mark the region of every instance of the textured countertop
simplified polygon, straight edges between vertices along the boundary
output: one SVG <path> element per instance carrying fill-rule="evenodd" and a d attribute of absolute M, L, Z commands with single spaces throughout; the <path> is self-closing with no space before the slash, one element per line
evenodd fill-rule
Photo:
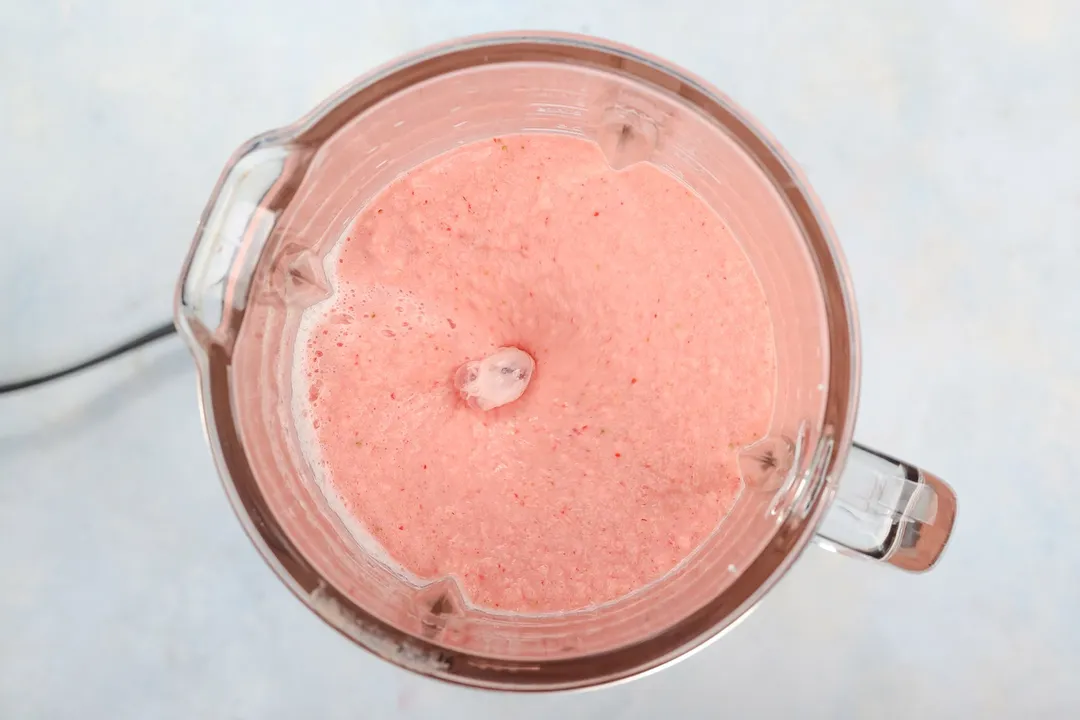
<path fill-rule="evenodd" d="M 147 3 L 130 0 L 0 2 L 0 288 L 0 379 L 14 378 L 76 359 L 169 317 L 175 277 L 206 198 L 232 149 L 252 134 L 290 121 L 356 75 L 409 49 L 458 35 L 498 29 L 551 28 L 604 35 L 670 58 L 713 81 L 763 121 L 802 164 L 829 211 L 850 261 L 862 313 L 865 368 L 859 439 L 938 471 L 959 491 L 960 514 L 951 549 L 935 572 L 915 577 L 811 550 L 750 618 L 719 642 L 668 670 L 620 687 L 581 694 L 538 697 L 493 695 L 441 685 L 378 662 L 326 627 L 287 592 L 250 546 L 225 499 L 202 438 L 192 364 L 175 339 L 66 382 L 0 400 L 0 718 L 156 719 L 321 718 L 632 718 L 1077 717 L 1080 709 L 1080 284 L 1080 44 L 1080 5 L 1069 0 L 692 2 L 378 2 L 332 0 Z"/>

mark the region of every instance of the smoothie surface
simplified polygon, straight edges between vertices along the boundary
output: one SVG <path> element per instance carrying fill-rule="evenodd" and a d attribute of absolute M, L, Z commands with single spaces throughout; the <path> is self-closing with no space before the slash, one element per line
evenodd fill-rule
<path fill-rule="evenodd" d="M 613 171 L 596 144 L 571 136 L 532 134 L 500 137 L 462 146 L 414 169 L 393 182 L 367 205 L 326 261 L 335 295 L 305 313 L 296 348 L 293 409 L 308 460 L 336 501 L 405 572 L 426 581 L 453 575 L 473 606 L 525 613 L 570 611 L 617 599 L 663 576 L 698 547 L 730 510 L 741 488 L 735 452 L 765 435 L 772 412 L 776 375 L 771 321 L 764 293 L 744 253 L 719 216 L 677 179 L 648 163 Z M 536 362 L 526 389 L 510 403 L 484 411 L 463 400 L 454 378 L 460 368 L 507 347 L 520 348 Z"/>

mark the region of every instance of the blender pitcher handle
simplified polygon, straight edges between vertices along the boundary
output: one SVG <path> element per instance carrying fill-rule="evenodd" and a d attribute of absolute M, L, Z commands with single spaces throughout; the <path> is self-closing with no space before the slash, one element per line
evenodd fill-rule
<path fill-rule="evenodd" d="M 957 499 L 954 491 L 938 477 L 919 468 L 858 444 L 853 444 L 835 498 L 817 532 L 817 542 L 826 548 L 845 554 L 881 561 L 910 572 L 927 571 L 937 562 L 945 548 L 955 520 Z"/>

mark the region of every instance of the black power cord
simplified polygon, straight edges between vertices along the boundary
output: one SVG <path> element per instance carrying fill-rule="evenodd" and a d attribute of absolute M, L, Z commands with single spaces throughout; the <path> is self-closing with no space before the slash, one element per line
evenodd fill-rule
<path fill-rule="evenodd" d="M 114 348 L 92 357 L 79 363 L 41 376 L 33 377 L 10 383 L 0 385 L 0 395 L 11 393 L 57 380 L 113 359 L 160 339 L 164 338 L 176 333 L 176 328 L 171 322 L 154 328 Z"/>

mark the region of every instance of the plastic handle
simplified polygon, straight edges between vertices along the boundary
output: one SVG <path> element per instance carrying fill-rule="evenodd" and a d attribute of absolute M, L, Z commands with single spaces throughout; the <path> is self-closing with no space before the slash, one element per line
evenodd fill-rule
<path fill-rule="evenodd" d="M 842 553 L 884 562 L 910 572 L 924 572 L 936 564 L 945 549 L 955 521 L 957 500 L 953 489 L 933 474 L 874 450 L 855 444 L 852 448 L 833 503 L 818 529 L 818 542 L 825 547 Z"/>

